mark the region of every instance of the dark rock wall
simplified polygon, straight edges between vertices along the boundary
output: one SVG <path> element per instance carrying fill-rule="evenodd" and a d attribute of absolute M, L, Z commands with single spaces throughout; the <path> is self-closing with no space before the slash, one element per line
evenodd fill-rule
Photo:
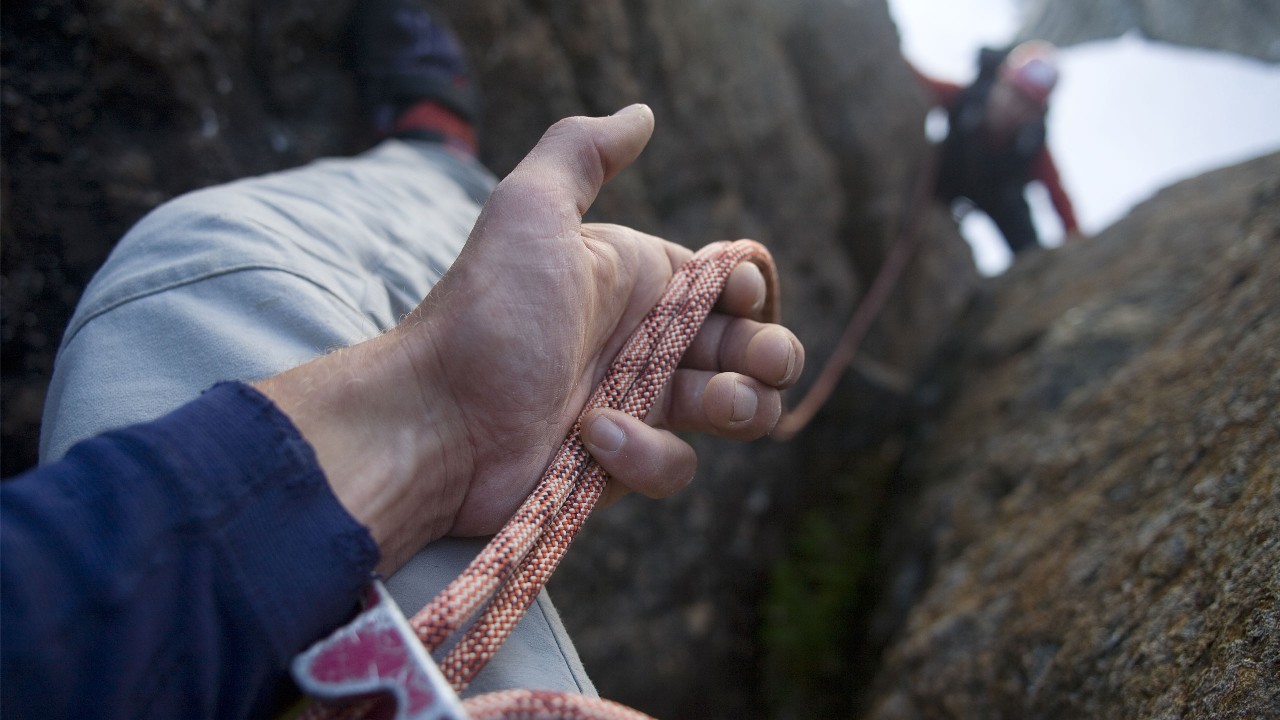
<path fill-rule="evenodd" d="M 54 0 L 6 6 L 0 21 L 2 32 L 3 92 L 0 98 L 0 143 L 3 147 L 0 312 L 3 347 L 3 475 L 9 476 L 34 463 L 43 396 L 62 331 L 81 290 L 116 241 L 140 216 L 169 197 L 214 183 L 297 165 L 320 155 L 349 153 L 360 146 L 353 84 L 344 64 L 340 40 L 348 8 L 346 3 L 277 2 L 75 2 Z"/>
<path fill-rule="evenodd" d="M 905 615 L 905 624 L 883 658 L 870 718 L 1277 717 L 1280 701 L 1280 371 L 1280 154 L 1235 166 L 1166 189 L 1096 238 L 1030 258 L 990 285 L 964 326 L 966 341 L 946 373 L 957 394 L 939 424 L 927 426 L 902 479 L 921 489 L 892 522 L 893 571 L 883 582 L 899 593 L 881 612 L 886 627 Z"/>

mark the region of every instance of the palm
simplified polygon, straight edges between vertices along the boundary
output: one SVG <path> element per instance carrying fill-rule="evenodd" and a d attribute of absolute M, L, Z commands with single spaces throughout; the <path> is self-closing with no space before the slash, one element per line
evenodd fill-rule
<path fill-rule="evenodd" d="M 258 384 L 286 412 L 313 446 L 338 499 L 373 532 L 384 554 L 380 569 L 390 572 L 425 543 L 446 534 L 473 535 L 496 532 L 529 493 L 612 360 L 690 251 L 618 226 L 583 224 L 580 219 L 605 181 L 637 157 L 652 130 L 652 115 L 644 107 L 607 118 L 577 118 L 556 125 L 492 195 L 459 259 L 425 301 L 389 335 L 322 358 Z M 706 433 L 747 440 L 769 433 L 781 413 L 781 390 L 795 381 L 803 366 L 803 347 L 783 327 L 754 321 L 764 304 L 766 280 L 746 262 L 728 279 L 720 313 L 712 313 L 689 349 L 670 387 L 644 422 L 612 409 L 594 409 L 585 416 L 580 439 L 611 479 L 604 501 L 630 490 L 652 497 L 667 497 L 692 480 L 697 460 L 694 449 L 672 431 Z"/>
<path fill-rule="evenodd" d="M 582 224 L 574 193 L 554 187 L 533 193 L 520 181 L 531 174 L 518 169 L 493 195 L 458 261 L 417 313 L 449 326 L 439 336 L 453 338 L 438 366 L 465 429 L 473 468 L 469 488 L 453 529 L 456 534 L 492 533 L 530 491 L 615 354 L 658 296 L 672 273 L 672 254 L 688 253 L 620 227 Z"/>

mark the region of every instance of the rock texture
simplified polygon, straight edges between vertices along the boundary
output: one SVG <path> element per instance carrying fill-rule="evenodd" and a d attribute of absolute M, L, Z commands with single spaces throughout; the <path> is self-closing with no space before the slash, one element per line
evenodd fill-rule
<path fill-rule="evenodd" d="M 1277 3 L 1242 0 L 1226 3 L 1208 4 L 1191 0 L 1023 0 L 1024 20 L 1020 36 L 1026 38 L 1042 38 L 1063 46 L 1119 36 L 1134 30 L 1155 40 L 1197 47 L 1238 53 L 1274 63 L 1280 61 L 1280 7 Z"/>
<path fill-rule="evenodd" d="M 897 51 L 897 37 L 883 0 L 724 0 L 716 2 L 677 0 L 443 0 L 436 5 L 462 36 L 484 89 L 483 160 L 500 175 L 510 169 L 552 122 L 568 114 L 606 114 L 637 100 L 652 105 L 658 132 L 640 161 L 603 192 L 590 218 L 624 223 L 695 247 L 721 238 L 756 237 L 772 247 L 782 270 L 784 318 L 805 340 L 814 367 L 825 357 L 908 212 L 908 199 L 923 153 L 924 99 Z M 54 0 L 6 7 L 3 16 L 3 333 L 4 475 L 33 463 L 40 407 L 60 332 L 83 285 L 127 227 L 151 207 L 189 189 L 358 149 L 366 144 L 341 43 L 351 2 L 228 0 L 220 3 L 104 0 L 90 3 Z M 769 571 L 802 507 L 825 498 L 832 456 L 875 447 L 902 414 L 903 398 L 853 375 L 809 434 L 793 445 L 699 442 L 702 468 L 694 489 L 665 504 L 630 499 L 592 523 L 556 580 L 554 594 L 603 693 L 668 717 L 764 716 L 760 616 Z M 927 362 L 977 278 L 968 250 L 944 212 L 929 209 L 922 248 L 865 346 L 865 356 L 908 375 Z"/>
<path fill-rule="evenodd" d="M 86 3 L 53 0 L 6 7 L 2 17 L 3 92 L 0 96 L 0 142 L 3 146 L 2 284 L 0 288 L 0 323 L 3 345 L 3 475 L 7 477 L 34 463 L 45 388 L 62 331 L 82 289 L 117 240 L 141 215 L 171 196 L 222 181 L 297 165 L 319 155 L 348 153 L 360 147 L 354 85 L 345 67 L 340 39 L 349 6 L 345 3 L 276 2 L 114 2 Z"/>
<path fill-rule="evenodd" d="M 869 718 L 1276 717 L 1280 709 L 1280 359 L 1280 155 L 1274 155 L 1170 187 L 1097 238 L 1029 258 L 985 289 L 946 371 L 956 395 L 909 463 L 903 478 L 921 489 L 892 522 L 893 574 L 885 585 L 897 589 L 881 620 L 908 609 L 904 624 L 883 657 Z"/>

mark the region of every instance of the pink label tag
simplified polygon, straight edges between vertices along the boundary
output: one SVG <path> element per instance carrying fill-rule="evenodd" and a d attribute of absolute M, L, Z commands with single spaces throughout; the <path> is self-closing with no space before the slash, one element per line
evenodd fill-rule
<path fill-rule="evenodd" d="M 408 624 L 403 615 L 380 581 L 374 580 L 369 589 L 365 609 L 353 620 L 296 657 L 292 665 L 293 676 L 305 693 L 324 700 L 342 700 L 383 692 L 394 696 L 396 708 L 394 720 L 465 720 L 466 715 L 458 698 Z"/>

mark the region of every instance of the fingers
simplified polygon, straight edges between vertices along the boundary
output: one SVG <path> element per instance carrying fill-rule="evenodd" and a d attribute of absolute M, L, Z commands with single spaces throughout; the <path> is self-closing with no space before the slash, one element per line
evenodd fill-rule
<path fill-rule="evenodd" d="M 767 284 L 759 267 L 752 263 L 741 263 L 731 274 L 717 305 L 718 313 L 710 314 L 682 361 L 682 366 L 702 370 L 728 371 L 745 374 L 774 387 L 783 388 L 791 386 L 799 379 L 804 363 L 804 348 L 794 334 L 779 325 L 758 322 L 767 299 Z"/>
<path fill-rule="evenodd" d="M 697 457 L 692 447 L 670 431 L 651 426 L 618 410 L 596 409 L 584 414 L 581 435 L 584 445 L 611 478 L 600 501 L 600 506 L 608 506 L 631 490 L 654 499 L 671 496 L 692 482 L 697 467 Z M 683 370 L 678 372 L 666 397 L 681 398 L 680 402 L 669 404 L 660 399 L 655 409 L 666 418 L 663 424 L 675 430 L 709 433 L 733 439 L 746 440 L 761 438 L 773 428 L 781 414 L 780 392 L 750 378 L 734 374 Z"/>
<path fill-rule="evenodd" d="M 650 414 L 650 421 L 674 431 L 704 433 L 736 440 L 752 440 L 762 437 L 771 431 L 781 416 L 782 406 L 780 391 L 748 376 L 730 372 L 720 373 L 685 369 L 675 373 L 670 387 L 658 400 L 657 415 Z"/>
<path fill-rule="evenodd" d="M 651 427 L 644 422 L 617 410 L 599 409 L 588 412 L 584 417 L 581 434 L 584 444 L 604 470 L 614 479 L 631 490 L 652 498 L 666 497 L 685 487 L 692 479 L 696 470 L 696 455 L 692 447 L 670 432 Z M 609 502 L 619 494 L 614 490 L 606 495 L 605 501 Z"/>
<path fill-rule="evenodd" d="M 716 306 L 720 311 L 736 316 L 760 319 L 767 297 L 767 285 L 763 274 L 759 267 L 751 262 L 745 262 L 738 265 L 730 275 Z"/>
<path fill-rule="evenodd" d="M 633 162 L 648 142 L 654 127 L 652 111 L 646 105 L 639 104 L 628 107 L 611 116 L 599 118 L 573 117 L 559 121 L 548 130 L 537 144 L 495 191 L 541 202 L 547 199 L 540 194 L 547 191 L 557 194 L 553 201 L 563 201 L 576 208 L 579 217 L 587 211 L 604 183 Z"/>
<path fill-rule="evenodd" d="M 781 326 L 713 313 L 707 320 L 682 360 L 682 366 L 690 369 L 742 373 L 772 387 L 781 388 L 791 387 L 799 378 L 804 367 L 804 348 L 792 332 Z"/>

